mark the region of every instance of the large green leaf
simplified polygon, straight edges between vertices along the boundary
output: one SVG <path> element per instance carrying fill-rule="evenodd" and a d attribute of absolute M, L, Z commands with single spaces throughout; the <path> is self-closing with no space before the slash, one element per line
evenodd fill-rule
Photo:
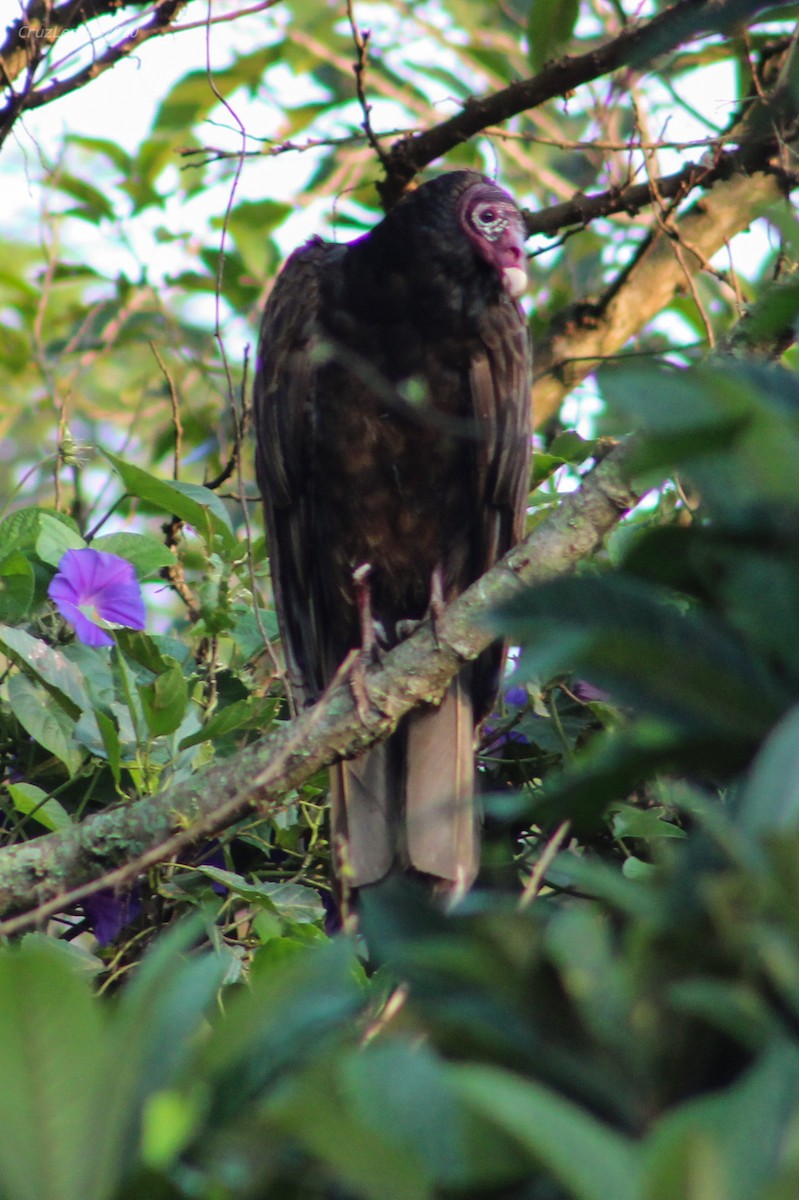
<path fill-rule="evenodd" d="M 13 660 L 20 669 L 37 678 L 47 686 L 57 697 L 66 711 L 72 716 L 77 716 L 79 711 L 91 710 L 92 706 L 81 671 L 64 653 L 40 639 L 35 638 L 23 630 L 0 624 L 0 650 Z"/>
<path fill-rule="evenodd" d="M 39 824 L 52 831 L 68 828 L 72 825 L 72 819 L 62 804 L 35 785 L 23 782 L 6 784 L 9 795 L 16 810 L 23 814 L 32 816 Z"/>
<path fill-rule="evenodd" d="M 82 537 L 68 525 L 56 519 L 51 514 L 43 513 L 39 517 L 39 534 L 36 540 L 36 552 L 40 559 L 52 566 L 58 567 L 63 556 L 68 550 L 85 548 L 86 544 Z"/>
<path fill-rule="evenodd" d="M 162 480 L 139 467 L 123 460 L 107 451 L 103 452 L 118 472 L 125 486 L 130 493 L 159 510 L 174 515 L 193 527 L 210 547 L 213 543 L 214 536 L 219 536 L 226 549 L 230 550 L 236 544 L 227 512 L 221 500 L 210 490 L 199 485 Z"/>
<path fill-rule="evenodd" d="M 111 1052 L 115 1057 L 116 1089 L 106 1100 L 117 1124 L 118 1135 L 126 1157 L 130 1157 L 136 1149 L 143 1112 L 149 1098 L 180 1083 L 194 1054 L 210 1008 L 229 968 L 227 955 L 219 953 L 190 953 L 206 923 L 202 913 L 191 918 L 180 922 L 157 940 L 144 958 L 135 976 L 124 990 L 110 1024 Z"/>
<path fill-rule="evenodd" d="M 162 568 L 174 565 L 175 559 L 172 553 L 162 542 L 151 536 L 127 532 L 120 532 L 95 538 L 92 542 L 92 548 L 102 551 L 113 553 L 132 563 L 140 580 L 158 577 Z"/>
<path fill-rule="evenodd" d="M 766 740 L 752 767 L 741 793 L 737 822 L 743 834 L 749 837 L 758 837 L 779 832 L 799 832 L 799 705 L 783 718 Z"/>
<path fill-rule="evenodd" d="M 364 1096 L 360 1105 L 355 1090 L 363 1081 L 364 1067 L 350 1057 L 345 1063 L 322 1059 L 310 1070 L 297 1073 L 277 1087 L 265 1110 L 270 1124 L 293 1138 L 335 1171 L 336 1175 L 368 1200 L 435 1200 L 434 1179 L 418 1147 L 396 1136 L 397 1128 L 385 1120 L 379 1120 L 375 1109 L 367 1110 L 368 1097 Z M 342 1079 L 336 1067 L 350 1067 L 349 1077 Z M 435 1131 L 428 1128 L 426 1132 L 428 1146 Z"/>
<path fill-rule="evenodd" d="M 108 1056 L 108 1037 L 102 1011 L 87 985 L 58 955 L 39 946 L 0 952 L 0 1192 L 6 1200 L 104 1200 L 111 1195 L 120 1164 L 113 1148 L 114 1133 L 106 1105 L 115 1085 Z"/>
<path fill-rule="evenodd" d="M 688 1200 L 704 1200 L 709 1196 L 732 1200 L 745 1200 L 770 1194 L 764 1190 L 782 1162 L 791 1155 L 788 1148 L 799 1116 L 799 1052 L 793 1043 L 777 1039 L 768 1053 L 734 1086 L 714 1095 L 686 1103 L 665 1116 L 655 1127 L 643 1147 L 645 1190 L 646 1200 L 673 1200 L 677 1195 Z"/>
<path fill-rule="evenodd" d="M 36 742 L 57 757 L 63 763 L 70 775 L 76 775 L 85 757 L 85 752 L 75 739 L 75 721 L 50 692 L 23 674 L 14 674 L 9 679 L 7 685 L 11 707 L 19 723 Z"/>
<path fill-rule="evenodd" d="M 577 1200 L 640 1200 L 640 1152 L 635 1142 L 615 1132 L 579 1107 L 538 1083 L 488 1065 L 452 1065 L 449 1076 L 455 1094 L 491 1125 L 496 1125 L 512 1136 L 529 1155 L 531 1167 L 537 1166 L 552 1176 Z"/>

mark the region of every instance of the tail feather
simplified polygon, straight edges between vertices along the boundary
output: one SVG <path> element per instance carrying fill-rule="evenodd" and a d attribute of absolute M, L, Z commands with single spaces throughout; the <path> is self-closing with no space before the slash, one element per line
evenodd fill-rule
<path fill-rule="evenodd" d="M 439 707 L 414 711 L 388 741 L 374 747 L 356 760 L 340 763 L 331 770 L 331 811 L 333 835 L 337 843 L 344 843 L 339 866 L 353 888 L 376 882 L 393 871 L 411 868 L 467 889 L 473 882 L 479 866 L 479 833 L 474 800 L 474 715 L 471 699 L 462 680 L 454 681 Z"/>
<path fill-rule="evenodd" d="M 394 863 L 401 813 L 401 787 L 392 738 L 374 747 L 357 759 L 336 764 L 330 771 L 331 799 L 331 825 L 337 862 L 337 873 L 345 875 L 350 886 L 357 887 L 378 881 L 390 872 Z"/>
<path fill-rule="evenodd" d="M 473 883 L 479 864 L 479 844 L 474 797 L 474 720 L 471 700 L 462 681 L 455 680 L 438 708 L 413 712 L 408 719 L 406 738 L 406 816 L 405 831 L 409 864 L 417 870 L 467 888 Z"/>

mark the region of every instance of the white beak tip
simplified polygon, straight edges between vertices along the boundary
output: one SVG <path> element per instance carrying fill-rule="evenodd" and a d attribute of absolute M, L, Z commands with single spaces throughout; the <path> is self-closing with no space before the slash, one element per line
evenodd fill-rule
<path fill-rule="evenodd" d="M 504 286 L 509 295 L 514 299 L 519 299 L 527 289 L 529 281 L 527 273 L 524 269 L 517 267 L 506 267 L 502 273 Z"/>

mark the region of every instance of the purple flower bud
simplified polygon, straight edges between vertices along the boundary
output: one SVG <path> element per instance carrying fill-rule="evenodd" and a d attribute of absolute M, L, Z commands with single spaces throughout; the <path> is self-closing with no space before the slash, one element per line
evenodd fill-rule
<path fill-rule="evenodd" d="M 528 694 L 526 688 L 522 686 L 516 685 L 507 689 L 504 696 L 506 704 L 515 707 L 522 707 L 526 705 L 528 701 Z"/>
<path fill-rule="evenodd" d="M 610 699 L 610 693 L 602 689 L 598 688 L 584 680 L 578 680 L 573 685 L 572 690 L 577 699 L 583 702 L 588 703 L 593 701 L 608 702 Z"/>
<path fill-rule="evenodd" d="M 49 585 L 48 594 L 65 620 L 72 625 L 78 638 L 89 646 L 113 645 L 113 639 L 103 626 L 103 622 L 139 630 L 145 628 L 145 609 L 140 587 L 132 564 L 115 554 L 85 548 L 66 551 L 60 561 L 57 573 Z"/>

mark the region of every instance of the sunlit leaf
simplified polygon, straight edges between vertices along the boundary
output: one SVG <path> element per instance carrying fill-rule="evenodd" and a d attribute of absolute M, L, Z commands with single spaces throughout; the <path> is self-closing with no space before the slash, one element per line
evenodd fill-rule
<path fill-rule="evenodd" d="M 68 828 L 73 824 L 69 814 L 57 800 L 35 785 L 28 783 L 19 783 L 8 783 L 6 787 L 16 810 L 22 814 L 31 815 L 39 824 L 52 831 Z"/>

